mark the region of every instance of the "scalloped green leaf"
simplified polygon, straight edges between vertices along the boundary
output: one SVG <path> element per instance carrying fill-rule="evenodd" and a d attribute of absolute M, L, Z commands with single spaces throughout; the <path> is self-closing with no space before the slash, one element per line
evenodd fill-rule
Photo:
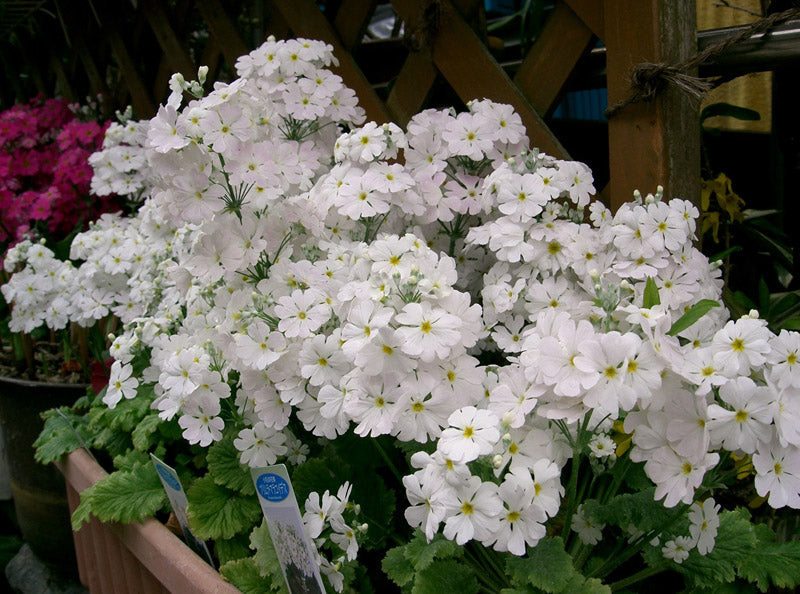
<path fill-rule="evenodd" d="M 246 558 L 229 561 L 220 567 L 220 572 L 226 580 L 230 582 L 244 594 L 262 594 L 271 589 L 271 580 L 260 575 L 258 568 L 253 559 L 248 557 Z"/>
<path fill-rule="evenodd" d="M 428 543 L 424 534 L 420 530 L 416 530 L 413 537 L 408 544 L 403 547 L 404 551 L 404 555 L 412 564 L 416 570 L 421 570 L 426 568 L 436 559 L 456 558 L 463 556 L 463 548 L 459 546 L 454 542 L 449 540 L 438 534 Z"/>
<path fill-rule="evenodd" d="M 480 589 L 476 575 L 471 567 L 452 559 L 435 561 L 428 567 L 417 574 L 411 594 L 441 594 L 445 592 L 463 594 L 476 594 Z"/>
<path fill-rule="evenodd" d="M 735 511 L 723 511 L 720 515 L 720 523 L 714 549 L 709 554 L 702 556 L 695 551 L 691 552 L 689 557 L 680 565 L 674 565 L 675 569 L 684 575 L 690 587 L 709 587 L 719 583 L 731 582 L 735 579 L 737 567 L 746 561 L 747 557 L 754 553 L 758 542 L 753 529 L 748 512 L 740 508 Z"/>
<path fill-rule="evenodd" d="M 158 427 L 162 422 L 157 413 L 151 413 L 143 418 L 132 431 L 132 442 L 135 449 L 144 452 L 148 450 L 156 441 L 157 431 Z"/>
<path fill-rule="evenodd" d="M 511 556 L 506 561 L 506 570 L 514 585 L 519 586 L 531 585 L 549 593 L 561 592 L 573 578 L 576 574 L 571 557 L 565 550 L 563 540 L 558 537 L 542 539 L 535 547 L 528 547 L 528 557 L 521 557 Z"/>
<path fill-rule="evenodd" d="M 390 549 L 382 561 L 381 566 L 383 571 L 393 582 L 402 587 L 410 583 L 413 579 L 416 571 L 412 563 L 406 557 L 404 553 L 405 546 L 401 546 Z"/>
<path fill-rule="evenodd" d="M 232 438 L 226 437 L 209 447 L 207 458 L 209 474 L 213 477 L 215 483 L 237 491 L 245 495 L 252 495 L 256 492 L 248 466 L 241 464 L 239 460 L 239 451 L 235 448 Z"/>
<path fill-rule="evenodd" d="M 67 406 L 49 410 L 42 414 L 45 421 L 43 430 L 34 443 L 36 461 L 45 464 L 49 464 L 74 451 L 91 441 L 91 436 L 87 426 L 87 420 L 81 415 L 73 414 Z"/>
<path fill-rule="evenodd" d="M 104 522 L 117 522 L 128 523 L 132 521 L 140 521 L 152 516 L 167 503 L 166 493 L 155 469 L 151 463 L 134 466 L 130 471 L 117 471 L 108 475 L 93 485 L 88 500 L 92 514 Z"/>
<path fill-rule="evenodd" d="M 249 531 L 258 520 L 262 513 L 256 499 L 252 497 L 243 497 L 232 490 L 216 484 L 210 474 L 194 481 L 192 485 L 187 492 L 188 505 L 187 512 L 190 528 L 197 537 L 204 540 L 223 538 L 231 538 L 237 534 Z"/>

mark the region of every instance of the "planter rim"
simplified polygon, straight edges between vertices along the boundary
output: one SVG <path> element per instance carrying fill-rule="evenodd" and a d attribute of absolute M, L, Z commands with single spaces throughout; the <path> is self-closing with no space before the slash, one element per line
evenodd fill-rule
<path fill-rule="evenodd" d="M 90 384 L 81 382 L 77 383 L 49 382 L 12 377 L 13 376 L 0 375 L 0 382 L 6 382 L 29 388 L 42 388 L 47 387 L 56 389 L 67 388 L 87 388 Z"/>
<path fill-rule="evenodd" d="M 142 523 L 134 522 L 128 524 L 104 523 L 145 567 L 171 592 L 190 592 L 200 594 L 240 594 L 239 590 L 223 579 L 221 575 L 198 556 L 179 538 L 158 521 L 150 517 Z M 108 474 L 90 455 L 84 448 L 73 452 L 55 464 L 75 491 L 81 492 Z M 95 517 L 91 521 L 99 521 Z"/>

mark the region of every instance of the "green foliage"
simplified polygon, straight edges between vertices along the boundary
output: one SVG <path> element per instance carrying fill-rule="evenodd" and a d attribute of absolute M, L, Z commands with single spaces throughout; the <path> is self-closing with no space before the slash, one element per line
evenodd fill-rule
<path fill-rule="evenodd" d="M 104 522 L 125 522 L 140 521 L 152 516 L 167 503 L 167 498 L 155 468 L 149 463 L 136 465 L 130 471 L 117 471 L 103 478 L 81 494 L 81 502 L 73 515 L 73 527 L 76 529 L 92 515 Z"/>
<path fill-rule="evenodd" d="M 245 594 L 262 594 L 272 589 L 270 580 L 262 576 L 259 572 L 258 568 L 252 558 L 246 558 L 229 561 L 220 567 L 220 573 L 237 588 Z"/>
<path fill-rule="evenodd" d="M 187 507 L 187 514 L 191 530 L 199 538 L 204 540 L 221 538 L 226 539 L 231 538 L 238 533 L 249 531 L 261 515 L 261 511 L 256 498 L 252 497 L 245 498 L 228 488 L 216 484 L 210 474 L 196 480 L 188 490 L 187 495 L 189 503 Z"/>
<path fill-rule="evenodd" d="M 596 500 L 588 500 L 584 502 L 583 507 L 584 513 L 601 523 L 626 528 L 632 525 L 644 532 L 660 528 L 682 513 L 680 508 L 665 508 L 663 502 L 654 500 L 655 488 L 651 486 L 641 491 L 634 493 L 617 495 L 605 504 L 601 504 Z"/>
<path fill-rule="evenodd" d="M 426 537 L 421 531 L 417 530 L 410 541 L 404 548 L 404 555 L 418 571 L 427 568 L 435 559 L 457 558 L 463 556 L 463 549 L 454 542 L 446 539 L 442 536 L 437 534 L 432 541 L 428 544 Z"/>
<path fill-rule="evenodd" d="M 423 570 L 418 572 L 412 590 L 412 594 L 440 594 L 444 592 L 449 592 L 463 594 L 476 594 L 480 589 L 477 578 L 472 568 L 452 559 L 437 560 Z"/>
<path fill-rule="evenodd" d="M 737 569 L 738 576 L 754 583 L 761 592 L 765 592 L 772 586 L 776 588 L 796 589 L 800 584 L 800 541 L 793 541 L 782 543 L 775 542 L 775 535 L 769 527 L 762 525 L 755 525 L 754 530 L 757 540 L 755 548 L 742 560 Z"/>
<path fill-rule="evenodd" d="M 114 467 L 119 470 L 126 471 L 130 471 L 137 465 L 151 464 L 152 463 L 148 455 L 137 450 L 131 450 L 125 454 L 115 457 L 113 460 Z"/>
<path fill-rule="evenodd" d="M 382 568 L 385 574 L 394 582 L 400 586 L 409 585 L 418 573 L 429 568 L 436 561 L 459 558 L 463 556 L 465 549 L 437 534 L 429 544 L 421 531 L 417 530 L 408 543 L 389 550 L 382 562 Z M 460 563 L 458 566 L 460 571 L 468 567 Z"/>
<path fill-rule="evenodd" d="M 719 306 L 719 303 L 713 300 L 706 299 L 702 299 L 695 304 L 682 316 L 674 323 L 667 333 L 669 336 L 674 336 L 690 327 L 712 309 Z"/>
<path fill-rule="evenodd" d="M 416 573 L 416 569 L 410 560 L 406 557 L 405 552 L 406 547 L 400 546 L 389 550 L 383 560 L 381 565 L 384 573 L 395 583 L 399 586 L 404 586 L 412 581 Z"/>
<path fill-rule="evenodd" d="M 565 551 L 563 542 L 561 538 L 544 538 L 534 547 L 529 549 L 528 557 L 509 557 L 506 562 L 506 570 L 514 585 L 519 586 L 531 585 L 549 593 L 562 592 L 575 573 L 571 556 Z"/>
<path fill-rule="evenodd" d="M 758 541 L 753 529 L 748 512 L 740 508 L 735 511 L 725 511 L 720 514 L 720 523 L 714 549 L 708 555 L 700 556 L 695 549 L 681 565 L 675 565 L 675 569 L 684 574 L 689 587 L 710 587 L 718 583 L 730 582 L 735 579 L 737 567 L 756 551 Z"/>
<path fill-rule="evenodd" d="M 660 299 L 657 286 L 653 278 L 652 277 L 648 277 L 646 282 L 643 299 L 643 307 L 648 309 L 660 304 Z"/>
<path fill-rule="evenodd" d="M 263 520 L 259 526 L 253 530 L 250 536 L 250 548 L 256 551 L 252 558 L 260 574 L 270 581 L 270 590 L 284 592 L 288 592 L 279 561 L 265 520 Z"/>
<path fill-rule="evenodd" d="M 45 424 L 42 432 L 33 444 L 36 449 L 35 454 L 36 461 L 45 464 L 49 464 L 78 449 L 91 440 L 86 421 L 83 416 L 73 413 L 66 406 L 56 409 L 51 409 L 42 414 Z"/>
<path fill-rule="evenodd" d="M 255 491 L 253 481 L 247 466 L 240 463 L 238 450 L 234 446 L 232 437 L 225 437 L 209 448 L 207 457 L 209 473 L 216 484 L 230 488 L 244 495 L 253 495 Z"/>
<path fill-rule="evenodd" d="M 147 451 L 156 441 L 158 425 L 162 422 L 157 413 L 150 413 L 142 419 L 132 431 L 132 442 L 135 449 L 142 452 Z"/>
<path fill-rule="evenodd" d="M 214 543 L 214 552 L 221 566 L 230 561 L 244 558 L 250 556 L 249 539 L 247 535 L 239 534 L 230 539 L 217 539 Z"/>

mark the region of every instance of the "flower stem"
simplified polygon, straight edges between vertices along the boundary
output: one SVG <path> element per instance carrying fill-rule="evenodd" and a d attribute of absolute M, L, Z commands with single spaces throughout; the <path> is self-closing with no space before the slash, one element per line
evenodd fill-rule
<path fill-rule="evenodd" d="M 373 439 L 368 440 L 373 444 L 385 462 L 392 473 L 396 478 L 401 485 L 403 484 L 402 481 L 403 475 L 399 471 L 386 452 L 377 440 Z"/>
<path fill-rule="evenodd" d="M 653 576 L 665 571 L 665 566 L 656 566 L 654 567 L 648 567 L 626 578 L 613 583 L 610 587 L 612 591 L 616 591 L 620 590 L 645 579 Z"/>

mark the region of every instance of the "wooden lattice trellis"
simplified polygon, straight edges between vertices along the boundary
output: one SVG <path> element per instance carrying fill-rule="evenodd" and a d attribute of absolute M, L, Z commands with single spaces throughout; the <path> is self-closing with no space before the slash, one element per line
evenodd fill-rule
<path fill-rule="evenodd" d="M 340 63 L 335 70 L 355 92 L 371 120 L 404 123 L 423 107 L 435 82 L 444 80 L 463 101 L 484 97 L 513 105 L 525 124 L 533 145 L 556 157 L 568 157 L 567 151 L 544 121 L 557 102 L 572 71 L 598 37 L 607 47 L 607 74 L 609 102 L 616 101 L 627 94 L 629 70 L 642 61 L 679 61 L 695 50 L 695 0 L 557 0 L 541 34 L 522 61 L 512 80 L 495 60 L 480 31 L 472 27 L 482 9 L 482 0 L 392 0 L 391 4 L 409 32 L 425 31 L 403 63 L 383 100 L 356 61 L 365 30 L 377 4 L 376 0 L 345 0 L 325 4 L 336 8 L 334 15 L 324 14 L 314 0 L 262 0 L 244 3 L 233 0 L 131 0 L 131 5 L 107 0 L 61 2 L 56 4 L 72 58 L 66 63 L 45 46 L 24 57 L 38 62 L 56 79 L 63 96 L 76 98 L 70 81 L 83 72 L 90 90 L 131 103 L 139 116 L 150 116 L 162 99 L 168 76 L 176 70 L 193 79 L 199 64 L 209 65 L 212 79 L 223 62 L 230 68 L 238 57 L 257 43 L 245 44 L 231 15 L 256 10 L 263 23 L 262 40 L 268 33 L 280 38 L 297 36 L 320 39 L 332 44 Z M 693 198 L 699 195 L 699 126 L 695 108 L 683 97 L 668 92 L 652 103 L 631 105 L 608 124 L 611 180 L 603 194 L 613 207 L 629 199 L 633 190 L 651 191 L 661 182 L 670 194 Z M 198 15 L 209 35 L 200 54 L 193 57 L 188 37 Z M 117 69 L 122 88 L 108 88 L 103 73 L 110 65 Z M 146 73 L 142 65 L 148 57 L 159 65 Z M 49 35 L 57 35 L 57 28 L 51 25 Z"/>

